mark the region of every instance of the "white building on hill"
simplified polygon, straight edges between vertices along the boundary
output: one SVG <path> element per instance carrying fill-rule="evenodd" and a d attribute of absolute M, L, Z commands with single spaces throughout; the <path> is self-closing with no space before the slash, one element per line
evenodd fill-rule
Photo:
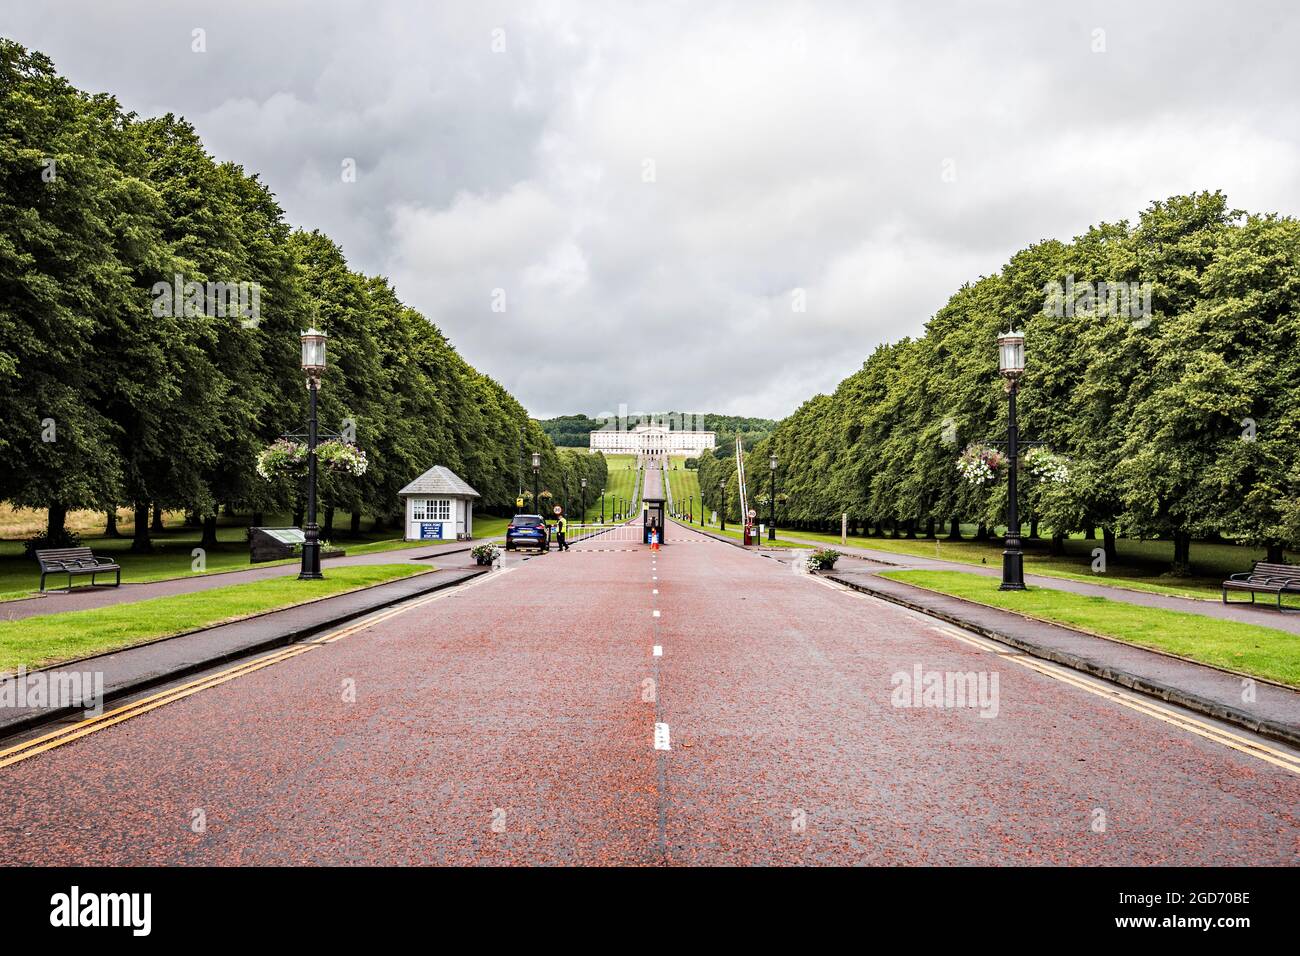
<path fill-rule="evenodd" d="M 667 425 L 645 423 L 637 425 L 631 430 L 610 429 L 590 431 L 590 450 L 614 454 L 634 454 L 642 456 L 684 455 L 692 458 L 716 447 L 716 433 L 712 431 L 673 430 Z"/>

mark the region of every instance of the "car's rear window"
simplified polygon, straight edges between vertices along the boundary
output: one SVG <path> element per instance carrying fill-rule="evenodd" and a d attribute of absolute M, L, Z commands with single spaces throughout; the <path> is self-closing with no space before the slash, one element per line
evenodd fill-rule
<path fill-rule="evenodd" d="M 515 516 L 511 521 L 511 526 L 516 527 L 535 527 L 542 524 L 542 518 L 534 516 Z"/>

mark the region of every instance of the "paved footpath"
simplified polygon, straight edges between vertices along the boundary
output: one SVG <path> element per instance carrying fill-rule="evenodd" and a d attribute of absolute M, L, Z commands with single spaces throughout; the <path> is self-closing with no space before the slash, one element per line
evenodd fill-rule
<path fill-rule="evenodd" d="M 901 608 L 796 572 L 790 566 L 679 529 L 661 551 L 602 549 L 599 537 L 527 561 L 511 555 L 505 568 L 381 622 L 0 769 L 0 861 L 8 863 L 540 863 L 681 864 L 1010 863 L 1294 865 L 1300 845 L 1300 763 L 1285 749 L 1259 749 L 1246 731 L 1232 741 L 1178 722 L 1174 709 L 1139 701 Z M 984 708 L 900 706 L 914 670 L 985 675 Z"/>
<path fill-rule="evenodd" d="M 1253 605 L 1246 594 L 1233 595 L 1231 604 L 1224 605 L 1220 599 L 1196 599 L 1136 590 L 1112 585 L 1027 573 L 1024 580 L 1030 585 L 1142 606 L 1186 612 L 1220 620 L 1231 620 L 1274 628 L 1300 634 L 1300 612 L 1277 610 L 1274 595 L 1259 594 Z M 846 545 L 834 544 L 795 537 L 782 537 L 786 541 L 806 545 L 811 548 L 834 548 L 849 557 L 873 563 L 876 571 L 905 570 L 935 570 L 954 571 L 1000 578 L 1002 573 L 1001 565 L 978 565 Z"/>
<path fill-rule="evenodd" d="M 104 587 L 76 584 L 72 590 L 50 591 L 27 598 L 0 603 L 0 620 L 16 620 L 39 615 L 89 609 L 195 592 L 297 574 L 301 563 L 295 562 L 232 571 L 198 574 L 146 583 L 124 583 L 119 587 Z M 323 572 L 328 575 L 330 568 L 353 565 L 396 564 L 445 555 L 456 564 L 465 563 L 465 554 L 477 541 L 416 546 L 331 559 L 321 563 Z"/>

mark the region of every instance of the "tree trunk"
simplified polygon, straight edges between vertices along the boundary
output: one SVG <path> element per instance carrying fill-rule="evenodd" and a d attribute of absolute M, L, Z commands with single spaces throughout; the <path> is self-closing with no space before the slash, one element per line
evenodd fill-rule
<path fill-rule="evenodd" d="M 120 534 L 117 521 L 117 509 L 115 505 L 106 511 L 106 523 L 105 536 L 112 538 L 119 538 Z"/>
<path fill-rule="evenodd" d="M 1050 546 L 1050 554 L 1054 556 L 1061 556 L 1065 554 L 1065 550 L 1064 543 L 1065 537 L 1064 533 L 1058 532 L 1054 532 L 1051 539 Z"/>
<path fill-rule="evenodd" d="M 376 514 L 373 521 L 372 528 L 372 532 L 383 532 L 387 530 L 385 518 L 382 514 Z"/>
<path fill-rule="evenodd" d="M 190 528 L 200 527 L 201 523 L 199 515 L 197 511 L 186 511 L 184 521 L 184 526 Z"/>
<path fill-rule="evenodd" d="M 990 536 L 989 529 L 984 521 L 979 522 L 976 534 L 976 540 L 981 541 L 987 541 Z"/>
<path fill-rule="evenodd" d="M 217 533 L 217 515 L 214 514 L 203 517 L 203 531 L 200 546 L 205 549 L 214 549 L 218 546 Z"/>
<path fill-rule="evenodd" d="M 1095 540 L 1096 537 L 1095 532 L 1095 528 L 1093 525 L 1089 524 L 1085 530 L 1085 540 Z"/>
<path fill-rule="evenodd" d="M 361 532 L 362 514 L 359 510 L 353 510 L 351 515 L 349 532 L 351 536 L 356 537 L 360 536 Z"/>
<path fill-rule="evenodd" d="M 1171 570 L 1175 575 L 1186 576 L 1191 574 L 1190 555 L 1190 535 L 1182 531 L 1176 531 L 1173 536 L 1174 546 L 1174 557 Z"/>
<path fill-rule="evenodd" d="M 950 519 L 949 535 L 948 536 L 949 540 L 956 541 L 962 540 L 961 523 L 960 518 L 954 517 Z"/>
<path fill-rule="evenodd" d="M 251 521 L 251 526 L 256 527 L 261 527 L 264 523 L 264 514 L 260 511 L 256 511 L 252 514 Z"/>
<path fill-rule="evenodd" d="M 324 523 L 321 532 L 321 538 L 328 540 L 332 539 L 334 535 L 333 525 L 335 513 L 335 508 L 332 506 L 327 506 L 324 512 Z"/>
<path fill-rule="evenodd" d="M 936 539 L 936 523 L 935 518 L 931 516 L 926 519 L 926 524 L 925 539 Z"/>
<path fill-rule="evenodd" d="M 1118 560 L 1116 537 L 1114 530 L 1110 527 L 1103 526 L 1103 545 L 1106 558 L 1108 562 L 1113 562 Z"/>
<path fill-rule="evenodd" d="M 293 526 L 300 528 L 302 528 L 305 520 L 305 511 L 300 507 L 293 512 L 292 521 Z"/>
<path fill-rule="evenodd" d="M 61 540 L 65 533 L 65 526 L 67 511 L 66 505 L 55 503 L 48 506 L 47 521 L 47 540 L 52 543 Z"/>
<path fill-rule="evenodd" d="M 133 504 L 134 512 L 134 532 L 132 544 L 130 549 L 132 553 L 151 553 L 152 547 L 149 530 L 150 509 L 148 502 L 137 502 Z"/>
<path fill-rule="evenodd" d="M 1028 537 L 1030 539 L 1038 539 L 1039 536 L 1038 531 L 1038 517 L 1033 517 L 1030 521 L 1030 527 Z"/>
<path fill-rule="evenodd" d="M 1267 546 L 1267 552 L 1265 560 L 1269 563 L 1284 563 L 1284 556 L 1282 544 L 1277 542 L 1270 542 Z"/>
<path fill-rule="evenodd" d="M 906 532 L 905 537 L 908 539 L 916 539 L 916 519 L 910 517 L 906 522 Z"/>
<path fill-rule="evenodd" d="M 154 504 L 152 512 L 152 517 L 151 532 L 160 533 L 165 530 L 162 518 L 162 510 L 160 505 Z"/>

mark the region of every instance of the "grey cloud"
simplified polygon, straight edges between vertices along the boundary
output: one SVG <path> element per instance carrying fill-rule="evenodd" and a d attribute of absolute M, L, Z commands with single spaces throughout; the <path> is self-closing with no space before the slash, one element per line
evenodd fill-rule
<path fill-rule="evenodd" d="M 915 333 L 960 284 L 996 270 L 1015 250 L 1046 237 L 1069 238 L 1098 220 L 1132 219 L 1149 201 L 1182 191 L 1222 187 L 1236 206 L 1295 214 L 1300 203 L 1296 48 L 1300 19 L 1286 3 L 883 4 L 832 2 L 774 4 L 492 3 L 419 5 L 399 2 L 174 4 L 79 1 L 0 11 L 0 32 L 45 51 L 82 88 L 114 91 L 132 110 L 185 114 L 217 156 L 261 172 L 296 225 L 327 230 L 359 269 L 390 275 L 403 298 L 444 329 L 470 361 L 499 379 L 536 414 L 669 407 L 779 416 L 855 369 L 878 342 Z M 208 53 L 190 53 L 190 30 L 207 29 Z M 358 182 L 339 181 L 342 158 L 358 160 Z M 507 291 L 507 312 L 490 311 L 496 288 Z M 789 308 L 795 288 L 807 294 L 807 312 Z M 1105 30 L 1105 53 L 1092 53 L 1096 29 Z M 655 182 L 643 182 L 646 159 L 654 162 Z M 957 179 L 940 178 L 950 159 Z M 496 28 L 506 49 L 491 50 Z"/>

